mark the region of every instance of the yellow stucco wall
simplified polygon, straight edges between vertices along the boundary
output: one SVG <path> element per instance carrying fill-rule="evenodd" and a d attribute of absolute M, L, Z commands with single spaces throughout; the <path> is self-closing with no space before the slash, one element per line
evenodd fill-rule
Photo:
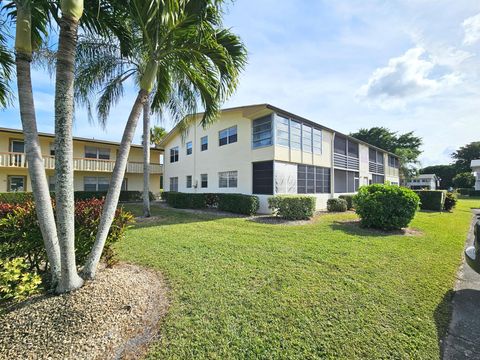
<path fill-rule="evenodd" d="M 114 161 L 117 155 L 118 145 L 112 144 L 107 144 L 96 141 L 74 140 L 74 158 L 85 158 L 85 146 L 110 149 L 110 160 Z M 8 180 L 9 176 L 25 176 L 27 180 L 26 185 L 26 191 L 31 191 L 30 179 L 28 175 L 28 169 L 11 166 L 0 166 L 0 192 L 4 192 L 8 191 Z M 84 177 L 111 177 L 111 172 L 101 171 L 74 171 L 74 187 L 75 191 L 80 191 L 84 190 Z M 10 152 L 12 140 L 23 140 L 23 133 L 0 131 L 0 156 Z M 128 182 L 127 189 L 130 190 L 141 191 L 143 188 L 143 173 L 132 173 L 126 172 L 126 177 Z M 40 136 L 40 143 L 42 154 L 46 157 L 50 157 L 50 149 L 53 145 L 54 139 L 48 136 Z M 143 163 L 143 149 L 140 147 L 131 147 L 129 158 L 129 163 Z M 150 174 L 151 191 L 158 194 L 160 190 L 160 174 Z M 160 164 L 161 150 L 151 149 L 151 164 Z M 47 177 L 54 177 L 54 169 L 46 169 L 46 173 Z"/>

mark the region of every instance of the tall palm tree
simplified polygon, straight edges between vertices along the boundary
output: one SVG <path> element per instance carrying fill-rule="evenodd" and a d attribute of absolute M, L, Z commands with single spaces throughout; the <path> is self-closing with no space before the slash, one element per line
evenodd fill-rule
<path fill-rule="evenodd" d="M 0 108 L 4 108 L 8 106 L 13 96 L 9 83 L 12 77 L 13 69 L 15 62 L 11 53 L 8 49 L 7 42 L 7 34 L 1 33 L 0 31 Z M 0 20 L 0 28 L 6 28 L 6 20 Z"/>
<path fill-rule="evenodd" d="M 57 284 L 61 275 L 60 253 L 57 232 L 53 210 L 38 135 L 31 78 L 31 65 L 33 49 L 39 47 L 41 40 L 41 35 L 46 33 L 47 16 L 38 16 L 38 10 L 30 0 L 17 0 L 14 5 L 16 6 L 16 24 L 15 51 L 18 89 L 21 120 L 25 139 L 25 149 L 32 189 L 37 210 L 38 219 L 48 258 L 50 264 L 51 280 L 53 285 Z M 32 11 L 37 11 L 35 18 L 37 23 L 32 26 Z"/>
<path fill-rule="evenodd" d="M 68 23 L 72 19 L 76 28 L 83 8 L 83 1 L 67 0 L 60 1 L 63 17 L 59 17 L 58 2 L 46 0 L 17 0 L 4 3 L 0 9 L 8 12 L 8 16 L 16 23 L 16 39 L 15 43 L 18 92 L 22 124 L 25 136 L 25 149 L 34 196 L 37 207 L 37 215 L 45 244 L 52 274 L 52 285 L 58 283 L 57 291 L 62 292 L 72 290 L 80 285 L 81 281 L 76 274 L 75 264 L 71 264 L 72 254 L 74 248 L 70 225 L 61 219 L 62 225 L 58 228 L 70 230 L 60 235 L 69 235 L 61 239 L 63 257 L 60 253 L 60 249 L 55 221 L 51 204 L 49 191 L 39 145 L 31 83 L 30 64 L 32 60 L 32 53 L 41 43 L 47 32 L 47 26 L 51 19 L 63 24 Z M 123 26 L 126 12 L 122 11 L 124 7 L 123 2 L 119 0 L 116 7 L 111 7 L 116 1 L 87 1 L 86 14 L 82 25 L 87 33 L 100 33 L 105 36 L 112 34 L 122 40 L 124 52 L 129 50 L 129 36 Z M 70 60 L 68 50 L 73 48 L 70 41 L 76 39 L 76 34 L 65 34 L 65 28 L 61 28 L 60 35 L 63 58 L 58 61 L 63 72 L 68 76 L 68 69 Z M 0 47 L 0 64 L 5 74 L 5 67 L 8 63 L 8 53 L 5 49 Z M 73 203 L 69 202 L 68 206 L 68 214 L 73 213 Z M 0 103 L 2 98 L 2 84 L 8 83 L 0 81 Z M 68 177 L 74 174 L 68 174 L 60 177 L 68 183 Z M 65 82 L 65 78 L 59 75 L 56 80 Z M 62 109 L 70 112 L 70 103 Z M 4 33 L 0 32 L 0 40 L 4 38 Z M 62 153 L 61 145 L 57 153 Z M 66 262 L 66 266 L 62 266 L 61 261 Z M 67 125 L 71 118 L 66 117 Z M 63 143 L 68 144 L 68 138 Z M 74 285 L 70 284 L 73 279 Z M 62 108 L 61 103 L 58 109 Z"/>
<path fill-rule="evenodd" d="M 205 109 L 201 122 L 205 126 L 214 121 L 224 100 L 233 93 L 237 85 L 239 74 L 246 61 L 246 51 L 238 36 L 221 26 L 221 1 L 210 0 L 154 1 L 154 7 L 140 0 L 131 0 L 131 17 L 141 33 L 142 57 L 137 68 L 142 69 L 138 94 L 127 122 L 112 176 L 95 242 L 84 269 L 84 276 L 89 279 L 94 277 L 115 211 L 117 205 L 130 147 L 138 119 L 150 94 L 153 89 L 152 109 L 182 109 L 194 113 L 199 102 Z M 87 86 L 80 93 L 87 94 L 104 89 L 97 108 L 100 118 L 106 119 L 107 110 L 118 100 L 123 90 L 124 78 L 129 75 L 115 67 L 97 73 L 89 78 L 91 87 Z M 105 91 L 109 100 L 106 106 L 101 106 Z M 100 60 L 94 54 L 93 61 L 98 64 Z M 180 116 L 181 111 L 175 111 L 176 116 Z"/>

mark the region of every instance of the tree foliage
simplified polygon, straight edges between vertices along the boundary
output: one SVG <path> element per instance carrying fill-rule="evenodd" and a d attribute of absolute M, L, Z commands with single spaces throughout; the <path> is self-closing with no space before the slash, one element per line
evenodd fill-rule
<path fill-rule="evenodd" d="M 420 174 L 436 174 L 440 179 L 440 189 L 448 189 L 454 186 L 453 181 L 454 176 L 455 178 L 456 172 L 457 174 L 455 165 L 433 165 L 420 169 Z"/>
<path fill-rule="evenodd" d="M 159 146 L 160 143 L 164 138 L 167 134 L 167 132 L 163 127 L 157 126 L 153 126 L 150 130 L 150 140 L 152 145 Z"/>
<path fill-rule="evenodd" d="M 423 143 L 422 138 L 415 136 L 413 131 L 402 134 L 399 134 L 384 127 L 373 127 L 369 129 L 363 128 L 356 132 L 349 135 L 351 136 L 375 146 L 398 155 L 400 159 L 400 171 L 403 176 L 408 179 L 415 175 L 417 171 L 418 158 L 422 152 L 420 149 Z"/>
<path fill-rule="evenodd" d="M 456 151 L 452 154 L 452 158 L 456 160 L 455 165 L 457 173 L 471 172 L 471 168 L 470 166 L 472 160 L 480 159 L 480 141 L 476 141 L 478 142 L 473 142 L 461 147 Z"/>
<path fill-rule="evenodd" d="M 453 179 L 453 183 L 455 188 L 472 188 L 475 184 L 475 179 L 474 175 L 470 172 L 464 172 L 456 175 Z"/>

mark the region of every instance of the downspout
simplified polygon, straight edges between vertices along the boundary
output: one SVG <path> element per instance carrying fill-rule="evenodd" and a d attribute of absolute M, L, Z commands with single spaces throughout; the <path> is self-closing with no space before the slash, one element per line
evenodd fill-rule
<path fill-rule="evenodd" d="M 334 144 L 336 133 L 337 132 L 333 132 L 333 134 L 331 144 L 331 172 L 330 181 L 331 193 L 331 197 L 334 198 L 334 193 L 335 195 L 334 188 Z"/>

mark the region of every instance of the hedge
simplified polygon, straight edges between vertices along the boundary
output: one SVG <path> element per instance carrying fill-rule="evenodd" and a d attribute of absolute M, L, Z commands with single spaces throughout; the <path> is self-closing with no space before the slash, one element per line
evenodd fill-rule
<path fill-rule="evenodd" d="M 316 207 L 316 197 L 312 196 L 302 195 L 276 195 L 268 198 L 269 208 L 277 215 L 289 220 L 303 220 L 310 219 L 314 214 Z"/>
<path fill-rule="evenodd" d="M 218 210 L 242 214 L 248 215 L 252 215 L 256 214 L 259 208 L 259 201 L 258 197 L 253 195 L 235 194 L 218 194 Z"/>
<path fill-rule="evenodd" d="M 259 205 L 259 201 L 257 196 L 240 194 L 210 193 L 192 193 L 170 192 L 163 192 L 162 195 L 168 204 L 175 208 L 189 208 L 193 209 L 212 208 L 217 208 L 218 210 L 248 215 L 253 215 L 258 211 Z"/>
<path fill-rule="evenodd" d="M 472 188 L 458 188 L 456 191 L 461 195 L 476 197 L 480 197 L 480 190 L 476 190 Z"/>
<path fill-rule="evenodd" d="M 444 204 L 444 210 L 446 211 L 450 211 L 456 206 L 458 199 L 458 198 L 456 193 L 448 192 L 446 195 L 445 201 Z"/>
<path fill-rule="evenodd" d="M 444 209 L 444 205 L 447 191 L 443 190 L 415 190 L 414 192 L 419 196 L 420 200 L 420 209 L 425 210 L 441 211 Z"/>
<path fill-rule="evenodd" d="M 389 230 L 400 229 L 407 226 L 415 216 L 420 200 L 418 195 L 413 191 L 407 188 L 394 185 L 373 184 L 368 186 L 362 186 L 354 197 L 355 209 L 361 220 L 361 225 L 365 227 L 370 227 L 385 230 Z"/>
<path fill-rule="evenodd" d="M 168 204 L 172 207 L 177 208 L 201 209 L 206 207 L 205 198 L 204 194 L 190 193 L 173 192 L 165 193 L 166 200 Z"/>
<path fill-rule="evenodd" d="M 9 192 L 5 193 L 0 193 L 0 203 L 18 204 L 22 204 L 26 202 L 34 200 L 33 193 L 29 192 Z M 108 191 L 74 191 L 74 199 L 77 201 L 81 200 L 96 199 L 100 199 L 106 197 Z M 121 191 L 120 194 L 119 201 L 123 202 L 138 201 L 142 201 L 143 197 L 143 191 Z M 149 192 L 150 200 L 155 200 L 155 197 L 152 192 Z M 55 195 L 54 192 L 49 193 L 53 199 Z"/>
<path fill-rule="evenodd" d="M 340 198 L 333 198 L 327 200 L 327 210 L 330 212 L 343 212 L 347 211 L 348 207 L 348 203 L 347 200 Z"/>

